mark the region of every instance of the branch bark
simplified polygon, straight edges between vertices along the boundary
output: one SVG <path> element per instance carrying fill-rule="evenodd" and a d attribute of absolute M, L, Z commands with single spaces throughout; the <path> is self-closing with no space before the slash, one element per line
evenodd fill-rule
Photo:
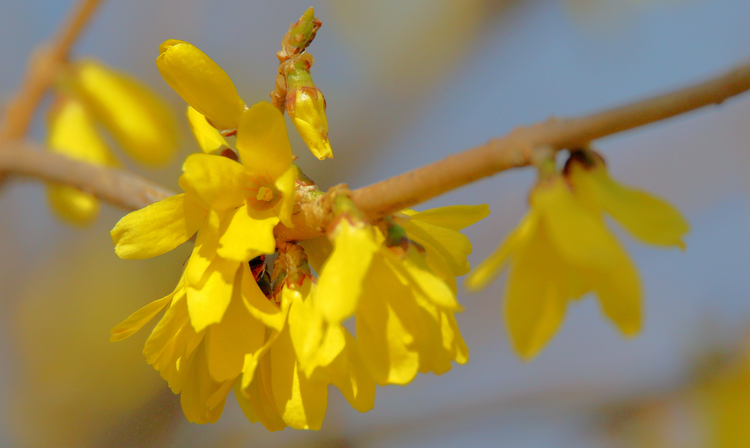
<path fill-rule="evenodd" d="M 704 82 L 655 97 L 578 118 L 558 119 L 517 129 L 506 136 L 491 141 L 486 144 L 448 157 L 444 159 L 360 189 L 352 191 L 352 198 L 364 213 L 374 219 L 396 212 L 485 177 L 513 168 L 529 166 L 535 147 L 549 146 L 557 150 L 585 145 L 593 140 L 669 118 L 707 105 L 716 104 L 750 89 L 750 62 L 731 71 Z M 135 175 L 122 171 L 88 164 L 45 151 L 33 143 L 20 141 L 10 144 L 10 151 L 0 151 L 0 172 L 21 174 L 42 180 L 72 185 L 87 191 L 108 202 L 129 210 L 140 209 L 173 193 Z M 320 211 L 320 203 L 303 204 L 294 217 L 295 227 L 290 229 L 280 225 L 275 231 L 279 240 L 303 240 L 322 234 L 326 218 Z"/>
<path fill-rule="evenodd" d="M 49 43 L 39 48 L 32 54 L 24 80 L 17 93 L 9 102 L 4 120 L 0 129 L 0 142 L 21 138 L 26 135 L 36 109 L 46 91 L 54 81 L 60 68 L 67 62 L 72 46 L 85 28 L 102 0 L 81 0 L 78 4 L 68 20 L 63 25 L 55 36 L 51 38 Z"/>

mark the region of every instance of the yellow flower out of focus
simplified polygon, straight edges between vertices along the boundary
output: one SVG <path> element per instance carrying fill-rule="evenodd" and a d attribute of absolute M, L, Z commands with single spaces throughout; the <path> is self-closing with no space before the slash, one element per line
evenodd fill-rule
<path fill-rule="evenodd" d="M 162 166 L 171 161 L 177 148 L 177 124 L 173 113 L 161 99 L 150 90 L 130 77 L 115 71 L 93 60 L 84 60 L 73 65 L 72 89 L 113 136 L 119 144 L 132 159 L 145 165 L 154 166 Z"/>
<path fill-rule="evenodd" d="M 627 188 L 610 179 L 602 163 L 590 155 L 574 153 L 566 168 L 567 177 L 554 173 L 544 173 L 530 194 L 530 212 L 494 253 L 470 274 L 465 285 L 474 291 L 483 288 L 508 266 L 509 272 L 505 290 L 504 308 L 505 320 L 514 348 L 524 359 L 531 359 L 550 341 L 562 323 L 568 301 L 581 298 L 587 292 L 596 292 L 603 312 L 625 335 L 634 335 L 640 331 L 642 318 L 641 288 L 638 274 L 625 250 L 607 227 L 602 212 L 607 211 L 637 237 L 654 244 L 683 246 L 682 237 L 688 228 L 687 223 L 672 206 L 648 194 Z"/>
<path fill-rule="evenodd" d="M 50 151 L 62 154 L 72 158 L 103 166 L 118 166 L 119 163 L 107 145 L 97 132 L 94 119 L 81 102 L 74 97 L 66 96 L 60 96 L 52 107 L 48 119 L 48 131 L 47 145 Z M 78 225 L 89 225 L 99 213 L 100 205 L 99 200 L 91 194 L 68 185 L 51 184 L 47 185 L 47 196 L 53 210 L 63 220 Z"/>
<path fill-rule="evenodd" d="M 114 167 L 121 165 L 96 128 L 100 122 L 112 135 L 128 156 L 137 162 L 150 166 L 163 165 L 170 161 L 177 147 L 177 137 L 176 122 L 171 111 L 151 90 L 128 76 L 106 67 L 92 59 L 73 63 L 62 72 L 56 83 L 56 98 L 49 113 L 47 142 L 51 151 L 79 160 L 98 165 Z M 70 186 L 50 184 L 47 189 L 49 201 L 57 216 L 67 222 L 78 225 L 90 224 L 98 214 L 101 204 L 94 196 Z"/>

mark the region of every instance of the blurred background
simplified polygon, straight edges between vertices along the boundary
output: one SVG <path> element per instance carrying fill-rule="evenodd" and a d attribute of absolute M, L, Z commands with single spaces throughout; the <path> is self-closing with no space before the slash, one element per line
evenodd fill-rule
<path fill-rule="evenodd" d="M 144 361 L 141 352 L 148 329 L 121 343 L 108 343 L 109 329 L 137 308 L 171 291 L 190 251 L 188 246 L 148 261 L 118 260 L 108 232 L 125 212 L 105 205 L 96 223 L 87 229 L 70 228 L 51 215 L 41 183 L 12 181 L 0 191 L 0 416 L 0 447 L 240 447 L 244 446 L 425 447 L 657 447 L 750 446 L 739 432 L 721 442 L 715 435 L 727 419 L 750 428 L 750 377 L 742 365 L 716 378 L 715 367 L 723 352 L 742 352 L 750 325 L 750 94 L 725 103 L 597 142 L 615 178 L 665 197 L 683 211 L 692 224 L 685 253 L 640 246 L 621 233 L 645 283 L 646 327 L 639 337 L 625 341 L 601 315 L 594 299 L 572 304 L 561 332 L 537 359 L 525 364 L 511 352 L 500 312 L 503 278 L 481 294 L 460 294 L 466 311 L 457 318 L 472 354 L 469 363 L 441 376 L 421 375 L 410 386 L 379 388 L 375 409 L 363 415 L 351 409 L 337 391 L 332 393 L 323 430 L 314 432 L 288 430 L 272 434 L 246 420 L 231 397 L 219 423 L 203 426 L 189 424 L 162 378 Z M 325 188 L 341 182 L 359 187 L 487 141 L 521 125 L 560 116 L 588 113 L 704 79 L 750 58 L 750 2 L 743 0 L 443 0 L 320 0 L 312 5 L 324 24 L 310 51 L 315 57 L 313 79 L 326 96 L 334 160 L 316 161 L 289 125 L 292 144 L 305 172 Z M 154 64 L 160 42 L 169 38 L 190 41 L 226 69 L 248 104 L 267 99 L 273 85 L 281 36 L 309 5 L 310 1 L 166 0 L 143 2 L 109 0 L 105 4 L 75 50 L 74 56 L 90 56 L 135 76 L 160 93 L 177 112 L 182 130 L 182 149 L 168 169 L 133 169 L 175 191 L 183 157 L 198 150 L 188 131 L 183 102 L 161 78 Z M 460 203 L 489 203 L 493 215 L 466 231 L 474 243 L 473 264 L 487 256 L 523 216 L 534 173 L 526 168 L 481 181 L 426 203 L 421 208 Z M 22 78 L 28 53 L 62 23 L 72 0 L 2 0 L 0 4 L 0 92 L 6 100 Z M 32 137 L 44 139 L 44 113 L 38 114 Z"/>

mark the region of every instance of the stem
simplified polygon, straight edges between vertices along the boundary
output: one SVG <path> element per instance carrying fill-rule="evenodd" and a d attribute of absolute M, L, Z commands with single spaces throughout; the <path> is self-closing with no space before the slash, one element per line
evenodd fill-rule
<path fill-rule="evenodd" d="M 24 137 L 27 133 L 35 111 L 46 91 L 54 81 L 60 68 L 67 62 L 71 48 L 89 21 L 102 0 L 80 0 L 70 17 L 48 44 L 42 46 L 33 53 L 23 82 L 17 93 L 9 102 L 7 109 L 6 119 L 0 126 L 0 142 Z"/>
<path fill-rule="evenodd" d="M 486 144 L 448 157 L 405 173 L 353 191 L 352 197 L 359 207 L 372 218 L 377 218 L 414 205 L 472 182 L 511 168 L 527 166 L 531 163 L 533 148 L 544 145 L 550 146 L 557 150 L 582 146 L 593 140 L 655 122 L 712 104 L 720 104 L 726 99 L 744 92 L 750 89 L 750 62 L 727 73 L 704 82 L 658 96 L 579 118 L 551 120 L 545 123 L 519 128 L 504 137 L 492 140 Z"/>

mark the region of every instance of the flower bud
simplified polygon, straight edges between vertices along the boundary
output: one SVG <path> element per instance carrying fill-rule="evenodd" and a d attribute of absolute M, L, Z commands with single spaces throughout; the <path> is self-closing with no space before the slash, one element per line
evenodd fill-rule
<path fill-rule="evenodd" d="M 309 44 L 314 36 L 315 26 L 315 18 L 314 7 L 309 7 L 296 23 L 292 24 L 288 32 L 284 37 L 282 44 L 287 54 L 292 54 L 305 49 Z"/>
<path fill-rule="evenodd" d="M 237 129 L 240 116 L 246 107 L 244 101 L 240 98 L 234 85 L 224 70 L 199 49 L 189 43 L 177 40 L 168 40 L 160 45 L 160 54 L 156 61 L 157 67 L 165 80 L 187 103 L 209 119 L 214 126 L 221 130 Z"/>
<path fill-rule="evenodd" d="M 292 63 L 285 73 L 287 88 L 286 109 L 295 127 L 311 151 L 318 159 L 333 158 L 332 150 L 328 138 L 328 123 L 325 113 L 326 103 L 322 93 L 314 84 L 309 71 L 314 59 L 308 54 L 303 54 Z"/>
<path fill-rule="evenodd" d="M 48 122 L 49 128 L 47 143 L 49 150 L 79 160 L 98 165 L 115 166 L 119 164 L 107 145 L 97 133 L 95 122 L 81 102 L 70 97 L 59 97 L 51 110 Z M 50 183 L 47 187 L 47 196 L 52 208 L 59 218 L 67 222 L 78 225 L 85 225 L 91 223 L 98 214 L 100 207 L 100 202 L 92 195 L 72 186 Z"/>
<path fill-rule="evenodd" d="M 153 91 L 132 78 L 92 60 L 79 62 L 74 66 L 70 80 L 74 90 L 94 116 L 99 121 L 109 130 L 126 153 L 136 161 L 148 165 L 163 165 L 169 162 L 177 149 L 177 131 L 176 120 L 172 111 Z"/>

